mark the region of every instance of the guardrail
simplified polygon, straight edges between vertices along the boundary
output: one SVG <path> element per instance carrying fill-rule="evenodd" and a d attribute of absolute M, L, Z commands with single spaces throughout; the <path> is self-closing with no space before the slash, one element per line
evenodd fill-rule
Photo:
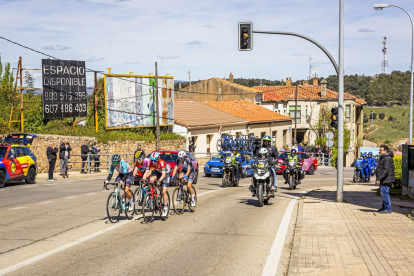
<path fill-rule="evenodd" d="M 115 154 L 71 154 L 70 157 L 78 157 L 83 158 L 87 157 L 85 161 L 73 161 L 69 159 L 68 163 L 68 170 L 82 170 L 82 163 L 85 163 L 84 168 L 84 172 L 85 170 L 88 174 L 89 173 L 94 169 L 94 162 L 100 162 L 99 167 L 99 169 L 105 168 L 109 171 L 111 165 L 111 161 L 112 157 Z M 134 153 L 129 153 L 125 154 L 118 154 L 122 157 L 120 158 L 125 161 L 133 167 L 134 155 Z M 100 156 L 100 160 L 95 160 L 94 158 L 96 155 Z M 72 164 L 80 164 L 80 166 L 79 167 L 75 166 L 69 166 Z"/>
<path fill-rule="evenodd" d="M 312 157 L 317 159 L 318 160 L 320 165 L 331 166 L 332 166 L 331 161 L 331 156 L 329 154 L 323 153 L 320 154 L 311 152 L 306 152 L 307 154 L 312 156 Z"/>

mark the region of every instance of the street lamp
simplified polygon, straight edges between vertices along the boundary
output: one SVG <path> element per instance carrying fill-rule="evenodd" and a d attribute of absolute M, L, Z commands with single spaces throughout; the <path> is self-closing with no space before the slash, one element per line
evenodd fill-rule
<path fill-rule="evenodd" d="M 412 29 L 412 36 L 411 63 L 411 74 L 410 79 L 411 77 L 410 90 L 410 106 L 409 125 L 409 143 L 411 146 L 412 142 L 412 132 L 413 112 L 413 67 L 414 59 L 413 61 L 414 49 L 414 28 L 412 19 L 410 15 L 405 9 L 401 7 L 396 5 L 382 4 L 375 4 L 374 7 L 375 10 L 381 10 L 385 8 L 392 7 L 396 7 L 404 11 L 408 16 L 410 20 Z"/>

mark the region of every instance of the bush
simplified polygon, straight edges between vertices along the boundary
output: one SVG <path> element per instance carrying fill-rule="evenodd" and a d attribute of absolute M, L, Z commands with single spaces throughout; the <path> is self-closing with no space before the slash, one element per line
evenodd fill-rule
<path fill-rule="evenodd" d="M 396 183 L 394 184 L 401 183 L 402 179 L 402 156 L 394 156 L 393 160 L 395 171 L 395 175 Z"/>
<path fill-rule="evenodd" d="M 381 113 L 378 115 L 380 120 L 383 120 L 385 118 L 385 114 L 383 113 Z"/>
<path fill-rule="evenodd" d="M 394 121 L 394 120 L 393 116 L 389 116 L 388 119 L 388 121 L 391 121 L 389 122 L 393 121 Z"/>

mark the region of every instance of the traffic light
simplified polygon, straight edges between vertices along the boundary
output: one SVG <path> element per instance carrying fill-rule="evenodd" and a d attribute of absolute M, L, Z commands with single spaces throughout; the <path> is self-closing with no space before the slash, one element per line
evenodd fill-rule
<path fill-rule="evenodd" d="M 337 129 L 338 125 L 338 109 L 337 107 L 333 107 L 331 110 L 331 127 Z"/>
<path fill-rule="evenodd" d="M 239 22 L 239 50 L 242 51 L 248 51 L 252 50 L 253 46 L 252 36 L 253 32 L 252 22 Z"/>

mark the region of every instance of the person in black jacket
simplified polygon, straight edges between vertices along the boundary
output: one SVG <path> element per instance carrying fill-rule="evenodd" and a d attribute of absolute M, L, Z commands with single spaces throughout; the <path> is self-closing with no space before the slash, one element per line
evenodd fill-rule
<path fill-rule="evenodd" d="M 194 145 L 193 141 L 190 141 L 189 150 L 190 153 L 194 154 L 196 146 Z"/>
<path fill-rule="evenodd" d="M 82 157 L 81 155 L 82 164 L 82 168 L 81 173 L 87 173 L 84 169 L 86 161 L 87 161 L 87 155 L 89 150 L 88 149 L 88 142 L 89 141 L 85 140 L 83 145 L 81 147 L 81 151 Z"/>
<path fill-rule="evenodd" d="M 53 174 L 55 167 L 57 157 L 58 149 L 56 146 L 54 147 L 53 148 L 54 144 L 55 143 L 51 142 L 50 141 L 49 146 L 47 149 L 47 158 L 49 162 L 49 176 L 48 181 L 55 181 L 57 180 L 53 178 Z"/>
<path fill-rule="evenodd" d="M 61 174 L 64 178 L 67 177 L 68 177 L 67 170 L 68 164 L 68 160 L 70 157 L 70 152 L 72 149 L 66 138 L 60 146 L 60 151 L 59 155 L 60 161 L 60 176 Z"/>
<path fill-rule="evenodd" d="M 390 184 L 395 182 L 395 176 L 393 159 L 394 155 L 392 151 L 390 153 L 388 145 L 380 145 L 380 159 L 377 167 L 376 174 L 376 184 L 379 185 L 381 194 L 383 201 L 382 207 L 377 211 L 383 214 L 388 214 L 392 212 L 391 203 L 389 194 Z"/>

